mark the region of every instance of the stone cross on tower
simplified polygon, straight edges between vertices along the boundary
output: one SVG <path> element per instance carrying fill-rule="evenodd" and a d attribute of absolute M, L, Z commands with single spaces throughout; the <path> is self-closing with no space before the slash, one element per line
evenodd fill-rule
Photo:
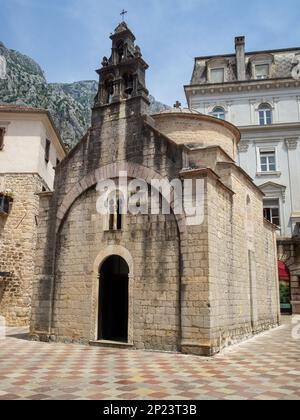
<path fill-rule="evenodd" d="M 125 16 L 128 12 L 123 9 L 120 15 L 122 16 L 123 23 L 125 20 Z"/>

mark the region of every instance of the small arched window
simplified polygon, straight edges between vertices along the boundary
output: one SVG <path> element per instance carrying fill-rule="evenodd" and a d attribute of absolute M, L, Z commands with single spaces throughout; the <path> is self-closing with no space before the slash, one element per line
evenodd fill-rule
<path fill-rule="evenodd" d="M 121 63 L 123 60 L 125 56 L 125 48 L 123 42 L 120 42 L 117 47 L 118 55 L 118 63 Z"/>
<path fill-rule="evenodd" d="M 124 90 L 125 96 L 126 94 L 128 98 L 130 98 L 133 92 L 134 83 L 133 76 L 130 74 L 124 74 L 123 76 Z"/>
<path fill-rule="evenodd" d="M 220 106 L 216 107 L 215 107 L 212 112 L 211 115 L 216 118 L 223 120 L 225 120 L 225 109 L 222 107 L 218 107 Z"/>
<path fill-rule="evenodd" d="M 108 79 L 105 83 L 104 92 L 104 102 L 105 104 L 109 104 L 112 103 L 112 99 L 114 94 L 114 88 L 113 81 L 112 79 Z"/>
<path fill-rule="evenodd" d="M 123 224 L 123 220 L 122 216 L 123 212 L 123 205 L 122 194 L 119 192 L 113 191 L 111 195 L 108 199 L 108 230 L 111 231 L 117 231 L 122 230 Z"/>
<path fill-rule="evenodd" d="M 264 125 L 271 125 L 272 123 L 273 118 L 272 115 L 272 108 L 268 103 L 264 103 L 259 106 L 259 124 L 263 126 Z"/>

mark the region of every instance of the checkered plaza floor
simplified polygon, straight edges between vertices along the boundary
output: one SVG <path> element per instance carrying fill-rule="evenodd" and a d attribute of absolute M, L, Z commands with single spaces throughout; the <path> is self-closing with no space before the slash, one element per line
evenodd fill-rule
<path fill-rule="evenodd" d="M 210 359 L 186 355 L 111 349 L 73 345 L 40 343 L 28 341 L 24 330 L 9 329 L 7 338 L 0 340 L 0 399 L 5 400 L 27 399 L 34 400 L 64 399 L 71 400 L 188 400 L 192 399 L 199 400 L 215 399 L 300 400 L 300 338 L 293 340 L 291 318 L 281 327 L 261 335 L 247 342 L 237 345 Z"/>

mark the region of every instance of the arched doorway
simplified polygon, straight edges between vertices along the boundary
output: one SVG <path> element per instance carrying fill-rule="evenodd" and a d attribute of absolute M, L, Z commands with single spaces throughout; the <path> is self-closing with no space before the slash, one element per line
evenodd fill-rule
<path fill-rule="evenodd" d="M 129 268 L 127 263 L 121 256 L 113 255 L 106 259 L 100 268 L 99 285 L 99 302 L 98 325 L 98 340 L 121 342 L 128 342 L 128 309 L 129 294 L 128 290 L 129 286 Z"/>
<path fill-rule="evenodd" d="M 280 286 L 280 299 L 281 313 L 284 314 L 291 314 L 292 312 L 291 295 L 291 282 L 290 273 L 288 268 L 284 262 L 280 261 L 278 261 L 279 278 Z"/>

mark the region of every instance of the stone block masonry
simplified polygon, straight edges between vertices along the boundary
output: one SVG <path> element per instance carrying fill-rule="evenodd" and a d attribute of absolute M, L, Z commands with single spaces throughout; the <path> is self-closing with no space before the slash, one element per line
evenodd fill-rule
<path fill-rule="evenodd" d="M 103 66 L 98 72 L 100 76 L 99 90 L 93 111 L 92 126 L 88 133 L 57 168 L 54 193 L 40 195 L 40 208 L 31 325 L 31 336 L 43 340 L 88 343 L 95 345 L 182 352 L 210 356 L 234 342 L 242 340 L 279 324 L 278 278 L 276 271 L 275 227 L 264 223 L 262 193 L 235 163 L 240 134 L 236 128 L 225 122 L 187 110 L 175 109 L 151 120 L 146 114 L 149 106 L 144 76 L 147 65 L 141 58 L 140 48 L 134 46 L 134 36 L 125 23 L 120 24 L 111 38 L 113 42 L 112 58 L 103 60 Z M 107 217 L 98 213 L 96 204 L 99 196 L 96 186 L 99 181 L 109 178 L 117 180 L 120 171 L 126 171 L 129 180 L 139 178 L 150 184 L 153 179 L 170 181 L 180 178 L 185 189 L 185 179 L 200 180 L 203 187 L 201 192 L 203 220 L 194 226 L 190 224 L 185 214 L 155 215 L 150 212 L 146 215 L 122 214 L 122 228 L 107 227 Z"/>
<path fill-rule="evenodd" d="M 8 216 L 0 216 L 0 272 L 10 273 L 10 276 L 0 277 L 0 316 L 5 317 L 8 326 L 25 326 L 29 324 L 31 310 L 32 284 L 34 276 L 35 249 L 36 243 L 39 206 L 39 198 L 37 193 L 41 192 L 43 184 L 40 177 L 35 174 L 0 174 L 0 185 L 5 188 L 13 191 L 14 197 L 10 212 Z"/>

